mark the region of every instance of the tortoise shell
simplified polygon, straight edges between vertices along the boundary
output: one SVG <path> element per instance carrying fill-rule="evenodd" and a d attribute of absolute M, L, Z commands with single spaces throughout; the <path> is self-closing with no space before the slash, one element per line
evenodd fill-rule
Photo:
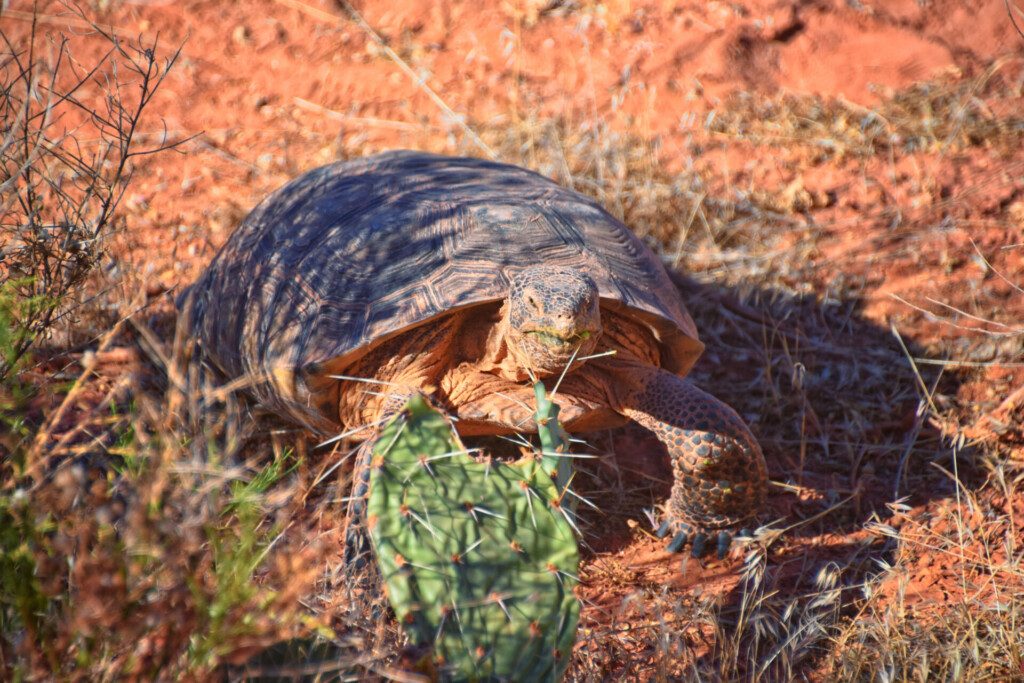
<path fill-rule="evenodd" d="M 569 190 L 536 173 L 515 166 L 472 158 L 455 158 L 410 151 L 397 151 L 314 169 L 278 189 L 248 215 L 182 301 L 204 356 L 230 377 L 252 379 L 251 389 L 260 401 L 324 432 L 337 426 L 337 418 L 318 393 L 328 390 L 328 374 L 337 373 L 379 344 L 404 331 L 465 307 L 503 301 L 512 275 L 522 268 L 546 262 L 574 266 L 588 273 L 598 285 L 602 306 L 626 311 L 653 330 L 662 347 L 663 367 L 682 375 L 688 372 L 702 350 L 694 323 L 660 261 L 629 229 L 589 198 Z"/>

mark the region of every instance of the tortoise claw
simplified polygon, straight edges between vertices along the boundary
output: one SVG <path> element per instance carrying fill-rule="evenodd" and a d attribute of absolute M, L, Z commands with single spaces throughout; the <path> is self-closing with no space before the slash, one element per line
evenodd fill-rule
<path fill-rule="evenodd" d="M 699 558 L 703 556 L 705 552 L 705 548 L 708 538 L 707 534 L 701 532 L 694 535 L 692 546 L 691 556 L 695 558 Z"/>
<path fill-rule="evenodd" d="M 724 530 L 716 532 L 707 532 L 696 529 L 685 523 L 676 523 L 666 520 L 661 523 L 654 533 L 657 538 L 666 538 L 672 529 L 677 529 L 677 532 L 666 545 L 666 550 L 671 553 L 681 553 L 686 546 L 690 546 L 690 555 L 694 558 L 701 558 L 709 554 L 713 548 L 718 559 L 724 559 L 736 538 L 748 538 L 752 535 L 749 529 L 745 528 L 736 533 Z"/>
<path fill-rule="evenodd" d="M 682 530 L 666 545 L 666 551 L 673 553 L 677 553 L 681 551 L 689 539 L 689 535 L 688 530 Z"/>
<path fill-rule="evenodd" d="M 726 531 L 721 531 L 717 537 L 717 555 L 718 559 L 724 559 L 727 554 L 732 542 L 732 536 Z"/>
<path fill-rule="evenodd" d="M 351 564 L 358 570 L 363 569 L 370 549 L 368 539 L 365 532 L 362 528 L 355 527 L 348 529 L 345 536 L 344 549 L 344 558 L 346 564 Z"/>

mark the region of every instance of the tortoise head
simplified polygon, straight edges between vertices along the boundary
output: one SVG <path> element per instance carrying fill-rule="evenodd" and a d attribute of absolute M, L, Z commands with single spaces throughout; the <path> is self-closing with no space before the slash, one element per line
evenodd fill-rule
<path fill-rule="evenodd" d="M 561 373 L 573 356 L 581 357 L 592 354 L 602 333 L 598 289 L 592 278 L 573 268 L 557 266 L 533 266 L 522 271 L 513 278 L 507 302 L 508 319 L 509 323 L 507 343 L 517 361 L 540 377 L 550 376 Z"/>

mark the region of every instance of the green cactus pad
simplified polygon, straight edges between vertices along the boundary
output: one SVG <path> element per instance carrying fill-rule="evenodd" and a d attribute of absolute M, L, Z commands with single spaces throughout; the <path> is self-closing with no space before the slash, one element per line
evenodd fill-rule
<path fill-rule="evenodd" d="M 577 629 L 579 605 L 573 591 L 579 563 L 575 537 L 561 510 L 557 489 L 538 460 L 528 458 L 512 465 L 495 462 L 477 462 L 465 451 L 446 418 L 415 396 L 401 415 L 384 429 L 374 448 L 366 520 L 392 608 L 414 643 L 433 646 L 434 666 L 445 678 L 470 679 L 560 680 L 569 661 Z"/>
<path fill-rule="evenodd" d="M 560 407 L 548 398 L 544 384 L 540 382 L 535 382 L 534 389 L 537 405 L 537 410 L 534 415 L 543 454 L 542 461 L 549 473 L 556 482 L 560 490 L 568 486 L 572 471 L 572 464 L 570 459 L 554 455 L 561 453 L 568 453 L 570 444 L 568 434 L 562 427 L 558 419 Z"/>

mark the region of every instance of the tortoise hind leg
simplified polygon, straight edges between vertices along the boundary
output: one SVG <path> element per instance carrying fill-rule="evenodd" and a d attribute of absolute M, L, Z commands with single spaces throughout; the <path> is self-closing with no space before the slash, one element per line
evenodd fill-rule
<path fill-rule="evenodd" d="M 680 550 L 683 544 L 691 543 L 694 556 L 703 555 L 709 535 L 717 535 L 719 556 L 725 554 L 731 539 L 730 533 L 755 516 L 763 505 L 766 495 L 766 466 L 760 447 L 747 426 L 731 407 L 698 388 L 691 382 L 653 366 L 633 366 L 628 371 L 630 390 L 619 412 L 650 430 L 665 444 L 671 457 L 674 479 L 662 533 L 673 531 L 677 534 L 669 545 L 671 550 Z"/>
<path fill-rule="evenodd" d="M 344 559 L 346 563 L 361 562 L 370 550 L 365 528 L 364 519 L 369 482 L 373 447 L 377 439 L 368 439 L 359 445 L 356 451 L 352 477 L 352 484 L 346 512 Z"/>

